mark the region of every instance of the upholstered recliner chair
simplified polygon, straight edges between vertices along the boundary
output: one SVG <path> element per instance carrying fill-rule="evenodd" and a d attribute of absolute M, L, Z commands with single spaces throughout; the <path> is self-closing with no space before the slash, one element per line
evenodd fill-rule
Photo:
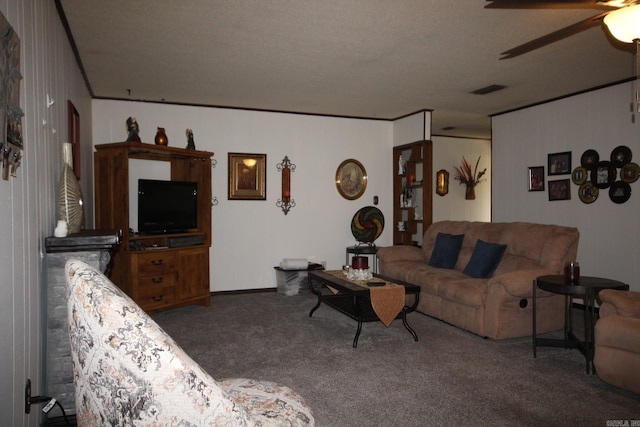
<path fill-rule="evenodd" d="M 598 295 L 601 301 L 600 310 L 600 317 L 595 326 L 595 347 L 594 366 L 599 377 L 604 381 L 619 387 L 635 392 L 640 394 L 640 292 L 611 290 L 601 290 Z"/>
<path fill-rule="evenodd" d="M 78 426 L 133 425 L 176 426 L 311 426 L 315 424 L 311 410 L 301 397 L 290 388 L 270 382 L 245 379 L 230 379 L 217 382 L 196 363 L 143 311 L 134 302 L 97 270 L 81 261 L 71 260 L 66 263 L 66 279 L 69 295 L 68 312 Z"/>

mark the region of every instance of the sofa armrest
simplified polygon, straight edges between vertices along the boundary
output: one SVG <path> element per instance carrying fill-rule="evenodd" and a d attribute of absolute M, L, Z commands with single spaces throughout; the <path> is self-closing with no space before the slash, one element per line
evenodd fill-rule
<path fill-rule="evenodd" d="M 488 285 L 489 287 L 496 286 L 501 286 L 509 294 L 519 298 L 531 298 L 533 295 L 533 282 L 537 277 L 545 275 L 554 274 L 551 271 L 542 269 L 522 269 L 508 272 L 494 276 L 489 280 Z M 537 296 L 547 296 L 552 295 L 552 293 L 539 289 L 537 291 Z"/>
<path fill-rule="evenodd" d="M 421 248 L 415 246 L 405 245 L 394 245 L 396 246 L 384 247 L 379 248 L 377 252 L 377 257 L 380 263 L 387 263 L 401 261 L 424 261 L 423 253 Z"/>
<path fill-rule="evenodd" d="M 600 309 L 600 316 L 605 317 L 612 314 L 616 314 L 620 316 L 627 317 L 640 318 L 640 292 L 632 291 L 627 291 L 608 289 L 604 289 L 599 292 L 598 297 L 602 303 Z"/>

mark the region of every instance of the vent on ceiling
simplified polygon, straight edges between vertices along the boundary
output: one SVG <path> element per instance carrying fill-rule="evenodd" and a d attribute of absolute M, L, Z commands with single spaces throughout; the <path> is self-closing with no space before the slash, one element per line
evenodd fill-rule
<path fill-rule="evenodd" d="M 506 88 L 508 86 L 494 84 L 476 90 L 469 93 L 480 95 L 484 95 L 501 90 Z"/>
<path fill-rule="evenodd" d="M 440 130 L 447 131 L 448 131 L 456 129 L 456 127 L 452 126 L 448 126 L 444 127 Z"/>

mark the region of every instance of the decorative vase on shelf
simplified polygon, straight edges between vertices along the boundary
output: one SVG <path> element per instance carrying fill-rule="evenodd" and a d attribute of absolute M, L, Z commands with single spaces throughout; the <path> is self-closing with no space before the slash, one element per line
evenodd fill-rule
<path fill-rule="evenodd" d="M 165 130 L 164 128 L 159 127 L 158 126 L 157 131 L 155 138 L 155 143 L 156 145 L 160 145 L 167 146 L 168 144 L 168 139 L 166 135 Z"/>
<path fill-rule="evenodd" d="M 468 200 L 475 200 L 476 196 L 475 195 L 475 185 L 468 185 L 466 186 L 466 190 L 465 199 Z"/>
<path fill-rule="evenodd" d="M 63 143 L 63 166 L 58 186 L 57 209 L 58 221 L 65 221 L 67 225 L 67 230 L 69 234 L 77 233 L 83 228 L 84 224 L 83 199 L 80 186 L 72 167 L 73 163 L 72 148 L 71 143 Z"/>

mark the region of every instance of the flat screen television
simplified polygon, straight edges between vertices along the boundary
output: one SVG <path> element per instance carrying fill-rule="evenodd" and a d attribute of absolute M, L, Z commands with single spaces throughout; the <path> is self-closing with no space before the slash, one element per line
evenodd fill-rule
<path fill-rule="evenodd" d="M 138 179 L 138 229 L 139 233 L 155 234 L 184 232 L 188 230 L 197 228 L 197 182 Z"/>

